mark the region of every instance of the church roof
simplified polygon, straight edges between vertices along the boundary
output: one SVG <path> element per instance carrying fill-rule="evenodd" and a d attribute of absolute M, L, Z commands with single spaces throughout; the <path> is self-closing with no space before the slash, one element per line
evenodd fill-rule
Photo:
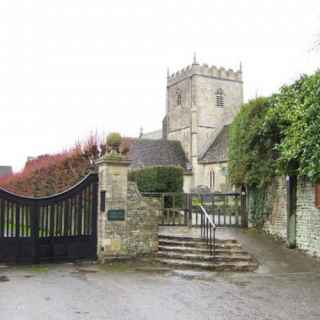
<path fill-rule="evenodd" d="M 0 166 L 0 177 L 5 176 L 12 174 L 12 167 L 10 166 Z"/>
<path fill-rule="evenodd" d="M 147 166 L 167 166 L 169 165 L 180 166 L 185 169 L 187 168 L 187 159 L 181 145 L 179 141 L 174 141 L 162 139 L 157 140 L 149 139 L 137 139 L 132 142 L 128 155 L 129 158 L 132 162 L 129 168 L 139 168 Z"/>
<path fill-rule="evenodd" d="M 158 130 L 150 132 L 144 133 L 141 137 L 141 139 L 147 139 L 158 140 L 162 138 L 162 129 Z"/>
<path fill-rule="evenodd" d="M 228 161 L 228 147 L 229 131 L 229 127 L 228 125 L 223 127 L 215 139 L 204 154 L 200 160 L 201 163 L 215 163 L 224 162 Z"/>

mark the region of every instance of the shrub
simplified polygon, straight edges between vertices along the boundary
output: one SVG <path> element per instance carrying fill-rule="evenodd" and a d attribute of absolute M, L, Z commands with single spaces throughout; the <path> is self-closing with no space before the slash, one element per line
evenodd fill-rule
<path fill-rule="evenodd" d="M 260 98 L 250 101 L 244 105 L 231 126 L 229 144 L 229 170 L 232 183 L 237 184 L 245 183 L 250 186 L 261 187 L 270 183 L 273 177 L 277 175 L 293 175 L 306 177 L 313 182 L 320 180 L 320 71 L 310 76 L 303 76 L 291 85 L 283 86 L 278 93 L 268 98 Z"/>
<path fill-rule="evenodd" d="M 84 144 L 77 144 L 70 150 L 51 155 L 43 155 L 27 162 L 24 169 L 20 172 L 9 177 L 0 179 L 0 186 L 5 189 L 20 195 L 38 197 L 47 196 L 64 191 L 77 183 L 90 172 L 93 163 L 100 155 L 98 140 L 97 136 L 91 136 Z"/>
<path fill-rule="evenodd" d="M 44 155 L 28 162 L 27 163 L 23 171 L 15 174 L 5 179 L 0 179 L 0 185 L 4 188 L 10 191 L 21 195 L 38 197 L 42 196 L 46 196 L 61 192 L 76 184 L 80 180 L 87 175 L 90 170 L 92 161 L 91 159 L 97 157 L 87 148 L 82 149 L 78 146 L 71 150 L 52 155 Z"/>
<path fill-rule="evenodd" d="M 274 176 L 290 175 L 306 178 L 314 183 L 320 180 L 320 71 L 309 76 L 305 75 L 290 85 L 283 86 L 278 93 L 273 95 L 269 98 L 260 98 L 250 101 L 242 107 L 231 126 L 229 144 L 229 170 L 232 183 L 237 184 L 246 184 L 250 187 L 252 202 L 252 221 L 257 225 L 262 224 L 267 211 L 265 207 L 269 203 L 264 189 L 272 182 Z"/>
<path fill-rule="evenodd" d="M 158 166 L 154 167 L 149 167 L 137 170 L 129 171 L 129 181 L 133 181 L 137 183 L 140 192 L 151 193 L 179 192 L 183 192 L 183 170 L 181 167 L 169 166 Z"/>
<path fill-rule="evenodd" d="M 265 128 L 277 125 L 280 129 L 282 134 L 281 139 L 275 146 L 279 153 L 278 169 L 279 173 L 306 177 L 313 182 L 320 180 L 320 77 L 320 70 L 314 74 L 309 76 L 305 75 L 291 85 L 282 87 L 279 94 L 274 96 L 274 102 L 267 115 L 265 122 Z"/>
<path fill-rule="evenodd" d="M 0 178 L 0 186 L 7 190 L 21 195 L 38 197 L 50 195 L 64 191 L 77 183 L 90 172 L 96 159 L 106 153 L 106 145 L 97 134 L 93 134 L 83 143 L 77 143 L 72 149 L 55 154 L 42 155 L 32 160 L 28 161 L 23 170 L 10 176 Z M 123 138 L 119 149 L 129 149 L 133 139 L 129 138 Z"/>
<path fill-rule="evenodd" d="M 265 219 L 270 211 L 270 205 L 268 201 L 267 200 L 267 188 L 262 188 L 252 187 L 250 188 L 249 197 L 249 205 L 250 217 L 250 221 L 254 226 L 258 227 L 262 227 L 265 221 Z"/>

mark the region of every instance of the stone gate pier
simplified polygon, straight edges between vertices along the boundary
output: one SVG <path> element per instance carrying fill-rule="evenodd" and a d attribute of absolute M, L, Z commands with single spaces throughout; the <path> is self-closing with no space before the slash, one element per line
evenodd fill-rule
<path fill-rule="evenodd" d="M 143 255 L 156 253 L 158 249 L 158 231 L 159 209 L 156 202 L 143 198 L 138 190 L 137 185 L 133 182 L 128 182 L 128 169 L 130 162 L 122 159 L 118 160 L 111 160 L 106 156 L 97 161 L 99 177 L 98 225 L 97 242 L 97 250 L 98 260 L 101 262 L 111 258 L 132 257 Z"/>

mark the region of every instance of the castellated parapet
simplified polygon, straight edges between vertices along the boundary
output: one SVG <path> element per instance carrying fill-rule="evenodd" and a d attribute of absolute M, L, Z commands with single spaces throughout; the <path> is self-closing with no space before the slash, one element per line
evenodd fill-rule
<path fill-rule="evenodd" d="M 209 66 L 206 64 L 192 64 L 172 74 L 167 76 L 167 82 L 168 86 L 176 83 L 194 75 L 198 75 L 205 76 L 218 79 L 242 82 L 242 73 L 241 69 L 237 71 L 230 69 L 226 69 L 222 67 L 219 68 L 215 66 Z"/>

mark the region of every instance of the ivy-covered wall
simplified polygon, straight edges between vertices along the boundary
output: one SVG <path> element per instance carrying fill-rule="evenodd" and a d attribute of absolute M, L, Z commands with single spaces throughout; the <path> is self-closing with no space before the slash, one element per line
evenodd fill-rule
<path fill-rule="evenodd" d="M 250 101 L 243 106 L 231 126 L 229 144 L 229 170 L 231 182 L 236 185 L 244 184 L 255 191 L 256 197 L 263 197 L 264 192 L 273 183 L 273 179 L 278 176 L 296 176 L 300 178 L 304 178 L 313 183 L 320 181 L 320 70 L 312 75 L 303 76 L 291 85 L 283 86 L 278 93 L 266 98 L 258 98 Z M 261 223 L 261 210 L 257 208 L 252 211 L 252 220 L 257 224 Z"/>
<path fill-rule="evenodd" d="M 296 244 L 298 248 L 305 250 L 310 254 L 320 256 L 320 210 L 315 207 L 315 191 L 314 184 L 320 180 L 320 70 L 312 75 L 305 75 L 290 85 L 283 86 L 278 93 L 266 98 L 257 98 L 244 105 L 230 128 L 229 155 L 229 169 L 231 182 L 237 185 L 246 185 L 249 190 L 249 221 L 254 225 L 259 226 L 274 236 L 287 240 L 287 227 L 288 221 L 286 176 L 292 176 L 297 177 L 296 210 L 296 218 L 295 231 L 292 227 L 294 219 L 290 218 L 290 235 L 296 234 Z"/>
<path fill-rule="evenodd" d="M 297 212 L 296 216 L 297 220 L 297 247 L 303 250 L 306 250 L 309 254 L 320 257 L 320 209 L 316 208 L 315 203 L 315 187 L 312 183 L 307 181 L 301 178 L 297 187 Z"/>
<path fill-rule="evenodd" d="M 232 181 L 237 184 L 243 183 L 260 186 L 271 182 L 272 177 L 279 175 L 296 175 L 302 177 L 306 177 L 313 182 L 320 180 L 320 71 L 310 76 L 303 76 L 291 85 L 282 87 L 278 93 L 266 98 L 260 98 L 250 101 L 244 105 L 231 126 L 229 147 L 230 167 L 230 173 Z"/>

